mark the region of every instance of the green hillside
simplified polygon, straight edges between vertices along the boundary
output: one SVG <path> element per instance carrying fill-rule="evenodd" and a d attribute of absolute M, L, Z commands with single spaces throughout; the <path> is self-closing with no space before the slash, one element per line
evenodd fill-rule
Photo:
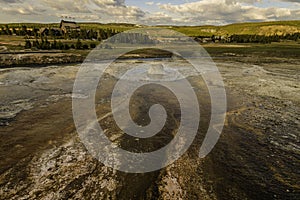
<path fill-rule="evenodd" d="M 124 31 L 135 28 L 138 26 L 133 24 L 118 23 L 120 24 L 114 23 L 107 24 L 97 23 L 78 23 L 79 26 L 84 29 L 114 29 L 120 31 Z M 11 23 L 9 24 L 0 24 L 0 28 L 8 25 L 10 29 L 11 28 L 18 28 L 24 26 L 25 26 L 28 28 L 33 28 L 52 27 L 59 27 L 60 23 L 50 23 L 46 24 L 42 23 Z"/>
<path fill-rule="evenodd" d="M 240 34 L 246 34 L 255 35 L 253 34 L 262 35 L 272 35 L 276 34 L 280 35 L 284 34 L 300 32 L 300 20 L 296 21 L 282 21 L 270 22 L 248 23 L 244 23 L 232 24 L 224 26 L 203 26 L 181 27 L 171 27 L 175 30 L 181 32 L 190 36 L 197 36 L 201 35 L 201 36 L 224 35 L 229 34 L 227 35 Z"/>
<path fill-rule="evenodd" d="M 177 31 L 190 36 L 201 36 L 224 35 L 242 34 L 259 35 L 272 35 L 276 34 L 279 35 L 286 34 L 290 34 L 300 32 L 300 20 L 295 21 L 282 21 L 268 22 L 246 23 L 240 23 L 221 26 L 206 25 L 204 26 L 158 26 L 164 28 L 170 28 Z M 80 26 L 85 29 L 113 29 L 119 31 L 124 31 L 140 27 L 143 27 L 138 25 L 121 23 L 122 24 L 114 23 L 109 24 L 95 23 L 79 23 Z M 25 23 L 21 24 L 20 23 L 8 24 L 10 28 L 16 27 L 15 28 L 25 25 L 29 28 L 54 27 L 58 27 L 60 23 L 45 24 L 29 23 Z M 0 24 L 0 27 L 4 27 L 6 24 Z"/>

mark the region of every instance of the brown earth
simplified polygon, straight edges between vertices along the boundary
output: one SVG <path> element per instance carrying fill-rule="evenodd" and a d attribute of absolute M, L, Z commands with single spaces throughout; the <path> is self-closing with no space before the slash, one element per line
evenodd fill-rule
<path fill-rule="evenodd" d="M 0 161 L 0 199 L 300 199 L 300 164 L 299 127 L 300 119 L 299 59 L 283 62 L 262 62 L 258 66 L 254 59 L 229 57 L 215 60 L 223 76 L 228 96 L 228 112 L 223 133 L 215 149 L 204 159 L 198 158 L 199 148 L 206 131 L 210 114 L 207 93 L 200 77 L 189 77 L 190 82 L 196 87 L 202 88 L 203 92 L 197 94 L 200 100 L 201 116 L 199 135 L 187 153 L 173 164 L 157 172 L 142 174 L 126 174 L 106 167 L 90 156 L 79 139 L 73 122 L 71 94 L 74 81 L 79 66 L 52 66 L 41 68 L 21 68 L 1 69 L 0 74 Z M 110 112 L 110 99 L 111 90 L 116 80 L 111 74 L 106 74 L 105 87 L 100 86 L 96 100 L 97 113 L 100 118 Z M 153 94 L 145 92 L 138 95 L 134 102 L 138 105 L 133 109 L 137 120 L 145 117 L 145 111 L 137 109 L 151 98 L 159 97 L 161 101 L 169 98 L 168 93 L 158 90 Z M 152 141 L 151 145 L 159 145 L 167 143 L 172 137 L 174 126 L 178 121 L 176 102 L 170 101 L 169 107 L 173 112 L 168 127 L 168 134 L 158 142 Z M 111 128 L 112 134 L 120 134 L 111 115 L 99 121 L 101 125 Z M 152 61 L 129 61 L 123 60 L 116 64 L 119 68 L 147 63 Z M 137 141 L 124 142 L 126 138 L 122 140 L 125 148 L 134 148 Z"/>

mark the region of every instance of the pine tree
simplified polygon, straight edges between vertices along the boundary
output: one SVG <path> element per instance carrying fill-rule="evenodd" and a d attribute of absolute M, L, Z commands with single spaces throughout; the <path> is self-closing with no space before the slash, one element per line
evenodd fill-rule
<path fill-rule="evenodd" d="M 25 49 L 30 49 L 32 46 L 30 40 L 26 40 L 25 43 Z"/>
<path fill-rule="evenodd" d="M 82 48 L 82 44 L 79 38 L 76 43 L 76 49 L 81 49 Z"/>

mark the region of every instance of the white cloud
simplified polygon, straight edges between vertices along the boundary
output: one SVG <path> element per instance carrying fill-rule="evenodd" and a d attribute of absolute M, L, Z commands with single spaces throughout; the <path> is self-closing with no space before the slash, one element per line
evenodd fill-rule
<path fill-rule="evenodd" d="M 295 16 L 296 12 L 293 11 L 287 8 L 278 8 L 274 7 L 264 8 L 254 6 L 252 3 L 259 1 L 257 0 L 245 0 L 241 1 L 233 0 L 203 0 L 198 2 L 187 3 L 179 5 L 165 4 L 160 5 L 160 8 L 174 15 L 182 16 L 181 20 L 186 21 L 190 24 L 202 24 L 209 21 L 214 21 L 218 24 L 231 23 L 237 22 L 252 21 L 281 20 L 296 18 L 300 18 L 299 14 Z"/>
<path fill-rule="evenodd" d="M 107 21 L 114 22 L 124 22 L 137 23 L 139 19 L 143 17 L 146 14 L 140 8 L 133 6 L 126 6 L 124 0 L 115 0 L 117 1 L 109 0 L 90 0 L 86 5 L 86 6 L 91 13 L 101 16 L 102 19 Z"/>
<path fill-rule="evenodd" d="M 300 4 L 300 0 L 278 0 L 284 2 L 298 3 Z"/>
<path fill-rule="evenodd" d="M 141 22 L 142 24 L 155 25 L 159 25 L 174 24 L 176 23 L 176 19 L 175 18 L 168 15 L 163 12 L 157 12 L 153 13 L 148 13 L 142 20 L 141 18 Z"/>
<path fill-rule="evenodd" d="M 28 20 L 32 20 L 33 16 L 37 17 L 38 16 L 51 19 L 52 22 L 55 17 L 58 21 L 61 15 L 74 17 L 78 20 L 85 21 L 99 21 L 101 18 L 101 22 L 124 22 L 137 23 L 141 17 L 142 17 L 146 14 L 141 9 L 133 6 L 126 6 L 124 0 L 41 0 L 37 1 L 31 0 L 3 0 L 0 4 L 0 10 L 13 20 L 8 21 L 18 21 L 22 18 L 27 18 L 25 17 L 20 17 L 26 15 Z"/>
<path fill-rule="evenodd" d="M 144 4 L 149 5 L 151 5 L 149 6 L 154 5 L 154 2 L 147 2 Z"/>
<path fill-rule="evenodd" d="M 59 20 L 61 15 L 74 17 L 79 21 L 97 21 L 102 23 L 115 22 L 135 23 L 152 25 L 159 24 L 191 25 L 212 24 L 225 24 L 237 22 L 252 21 L 283 20 L 300 19 L 300 7 L 294 6 L 299 4 L 300 0 L 273 0 L 277 2 L 285 2 L 284 4 L 289 5 L 285 8 L 281 8 L 273 6 L 265 0 L 200 0 L 195 2 L 185 3 L 177 5 L 160 3 L 154 3 L 154 1 L 148 1 L 144 3 L 147 5 L 154 5 L 158 6 L 155 11 L 148 12 L 139 7 L 126 5 L 126 0 L 38 0 L 2 0 L 0 3 L 0 21 L 8 22 L 31 21 L 54 22 Z"/>

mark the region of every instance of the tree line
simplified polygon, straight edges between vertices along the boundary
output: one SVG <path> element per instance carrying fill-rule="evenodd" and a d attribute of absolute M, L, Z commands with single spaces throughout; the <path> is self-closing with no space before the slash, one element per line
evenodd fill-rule
<path fill-rule="evenodd" d="M 279 42 L 283 40 L 289 40 L 298 41 L 300 38 L 300 33 L 292 33 L 294 34 L 276 35 L 278 34 L 268 36 L 260 35 L 232 35 L 230 38 L 231 42 L 242 43 L 264 43 Z"/>
<path fill-rule="evenodd" d="M 300 32 L 296 33 L 290 34 L 277 35 L 277 34 L 267 36 L 265 35 L 260 35 L 240 34 L 234 34 L 230 36 L 229 35 L 225 36 L 216 36 L 214 35 L 210 37 L 204 36 L 199 36 L 195 38 L 195 40 L 201 42 L 206 41 L 226 43 L 260 43 L 267 44 L 273 42 L 279 42 L 288 40 L 292 41 L 296 41 L 300 40 Z"/>
<path fill-rule="evenodd" d="M 44 50 L 60 50 L 79 49 L 92 49 L 96 48 L 96 43 L 87 44 L 81 43 L 83 42 L 79 39 L 78 38 L 77 42 L 72 44 L 66 43 L 61 42 L 60 39 L 58 42 L 55 38 L 51 43 L 48 39 L 49 38 L 43 38 L 42 36 L 41 40 L 36 39 L 36 40 L 31 41 L 31 40 L 27 38 L 25 41 L 25 49 L 29 49 L 34 48 Z"/>
<path fill-rule="evenodd" d="M 119 33 L 120 31 L 111 28 L 101 29 L 93 30 L 95 29 L 81 29 L 80 31 L 72 30 L 65 33 L 58 29 L 53 27 L 46 28 L 45 27 L 46 31 L 44 29 L 43 33 L 39 32 L 43 29 L 34 27 L 33 28 L 29 28 L 25 26 L 21 26 L 18 28 L 12 27 L 11 29 L 8 25 L 4 25 L 6 26 L 1 27 L 0 35 L 11 35 L 24 36 L 38 38 L 46 37 L 56 39 L 75 39 L 88 40 L 86 39 L 93 40 L 100 40 L 98 41 L 104 40 L 115 35 Z"/>
<path fill-rule="evenodd" d="M 106 28 L 108 29 L 100 29 L 96 30 L 92 29 L 82 29 L 79 31 L 73 30 L 60 36 L 56 36 L 50 31 L 51 32 L 47 35 L 46 36 L 54 37 L 66 39 L 78 39 L 78 38 L 83 40 L 87 39 L 92 40 L 96 40 L 100 41 L 105 40 L 119 33 L 120 32 L 114 29 Z"/>
<path fill-rule="evenodd" d="M 32 44 L 30 45 L 39 47 L 41 43 L 42 48 L 48 48 L 49 44 L 42 38 L 61 39 L 71 39 L 92 40 L 96 40 L 100 41 L 105 40 L 121 32 L 114 29 L 109 28 L 105 29 L 81 29 L 80 31 L 74 30 L 64 33 L 57 28 L 47 28 L 48 30 L 41 33 L 39 32 L 43 29 L 35 27 L 29 28 L 23 25 L 18 28 L 6 25 L 1 28 L 0 35 L 10 35 L 25 36 L 37 39 L 43 40 L 39 42 L 34 42 L 38 45 Z M 273 42 L 278 42 L 288 40 L 296 41 L 300 40 L 300 32 L 296 33 L 279 35 L 277 34 L 266 36 L 268 35 L 259 35 L 241 34 L 237 34 L 222 36 L 216 36 L 214 35 L 210 37 L 204 36 L 199 36 L 195 37 L 195 40 L 201 42 L 205 41 L 208 42 L 236 43 L 263 43 L 265 44 Z M 131 34 L 124 34 L 118 38 L 114 38 L 112 42 L 129 43 L 143 43 L 150 44 L 154 43 L 149 37 L 145 35 Z M 59 49 L 63 46 L 58 42 Z M 29 46 L 29 42 L 26 40 L 27 46 Z M 53 45 L 55 48 L 56 46 L 54 43 Z"/>
<path fill-rule="evenodd" d="M 13 27 L 11 28 L 7 25 L 6 25 L 1 28 L 0 35 L 9 35 L 26 36 L 35 36 L 35 35 L 37 36 L 40 29 L 39 28 L 35 28 L 35 27 L 31 29 L 29 29 L 25 26 L 21 26 L 18 28 Z"/>
<path fill-rule="evenodd" d="M 121 34 L 117 35 L 114 37 L 109 38 L 109 42 L 114 43 L 118 43 L 135 44 L 155 44 L 155 41 L 152 39 L 147 35 L 140 33 L 123 33 L 125 34 Z"/>

